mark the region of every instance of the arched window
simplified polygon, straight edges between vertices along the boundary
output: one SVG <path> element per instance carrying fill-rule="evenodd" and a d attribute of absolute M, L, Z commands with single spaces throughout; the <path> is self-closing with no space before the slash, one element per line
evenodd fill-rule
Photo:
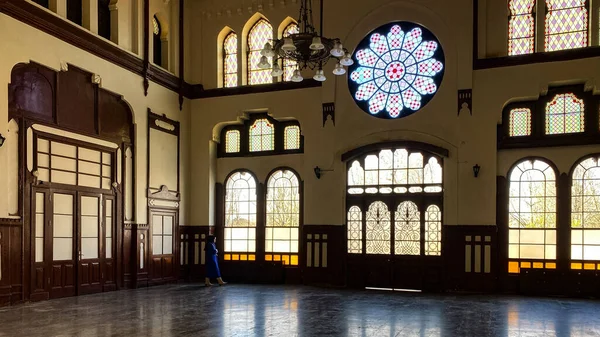
<path fill-rule="evenodd" d="M 420 231 L 421 226 L 420 213 L 417 205 L 411 201 L 404 201 L 398 205 L 395 216 L 395 255 L 420 255 L 421 238 Z"/>
<path fill-rule="evenodd" d="M 425 255 L 441 255 L 441 245 L 442 225 L 441 212 L 440 208 L 436 205 L 430 205 L 427 209 L 425 215 L 425 223 L 426 221 L 425 230 Z"/>
<path fill-rule="evenodd" d="M 366 216 L 366 254 L 390 254 L 391 222 L 390 213 L 386 204 L 381 201 L 374 201 L 369 207 Z"/>
<path fill-rule="evenodd" d="M 600 167 L 599 162 L 600 156 L 596 156 L 585 159 L 579 162 L 573 171 L 572 179 L 571 220 L 571 269 L 589 269 L 594 270 L 599 269 L 596 263 L 588 263 L 591 261 L 600 262 Z"/>
<path fill-rule="evenodd" d="M 556 178 L 554 169 L 545 161 L 537 159 L 527 159 L 518 163 L 509 174 L 509 213 L 508 230 L 509 258 L 508 269 L 510 273 L 519 273 L 521 268 L 539 268 L 556 269 L 556 206 L 557 202 L 556 193 Z"/>
<path fill-rule="evenodd" d="M 270 151 L 274 150 L 275 137 L 275 130 L 273 125 L 265 118 L 257 119 L 254 124 L 250 127 L 249 134 L 249 144 L 250 152 Z"/>
<path fill-rule="evenodd" d="M 226 133 L 226 140 L 225 138 L 226 144 L 225 149 L 226 153 L 236 153 L 240 152 L 240 138 L 241 138 L 239 130 L 228 130 Z"/>
<path fill-rule="evenodd" d="M 269 178 L 267 183 L 265 244 L 265 260 L 270 261 L 282 261 L 284 265 L 298 265 L 299 230 L 300 224 L 300 186 L 298 177 L 291 170 L 277 170 Z"/>
<path fill-rule="evenodd" d="M 238 84 L 238 62 L 237 58 L 238 44 L 237 34 L 234 32 L 230 32 L 226 37 L 223 42 L 223 74 L 224 78 L 223 85 L 225 87 L 236 87 Z"/>
<path fill-rule="evenodd" d="M 153 36 L 153 62 L 157 65 L 162 66 L 162 52 L 161 29 L 160 23 L 156 16 L 153 16 L 152 22 Z"/>
<path fill-rule="evenodd" d="M 257 204 L 256 180 L 250 172 L 244 171 L 240 171 L 232 174 L 226 182 L 225 197 L 224 250 L 224 260 L 247 260 L 251 261 L 255 260 L 256 244 Z"/>
<path fill-rule="evenodd" d="M 579 99 L 572 93 L 558 94 L 546 105 L 546 117 L 545 121 L 546 127 L 546 134 L 559 134 L 584 132 L 584 104 L 583 99 Z"/>
<path fill-rule="evenodd" d="M 348 249 L 348 253 L 362 254 L 362 212 L 359 206 L 352 206 L 349 210 L 347 215 L 348 221 L 347 229 Z"/>
<path fill-rule="evenodd" d="M 300 147 L 300 130 L 299 126 L 295 125 L 291 126 L 289 126 L 285 127 L 284 132 L 284 149 L 287 150 L 299 149 Z"/>
<path fill-rule="evenodd" d="M 110 3 L 110 0 L 98 0 L 98 34 L 103 37 L 109 40 L 111 39 L 111 12 L 109 7 Z"/>
<path fill-rule="evenodd" d="M 297 62 L 289 59 L 284 59 L 283 64 L 283 81 L 290 81 L 294 71 L 297 67 Z M 299 29 L 298 25 L 294 22 L 292 22 L 284 29 L 283 34 L 284 39 L 292 34 L 299 34 Z"/>
<path fill-rule="evenodd" d="M 512 137 L 523 136 L 527 136 L 531 135 L 531 109 L 527 108 L 515 108 L 510 111 L 509 122 L 509 135 Z"/>
<path fill-rule="evenodd" d="M 248 36 L 248 55 L 247 59 L 248 77 L 248 85 L 273 83 L 273 78 L 271 75 L 271 69 L 260 69 L 258 66 L 261 56 L 261 51 L 266 43 L 268 43 L 273 37 L 273 32 L 271 24 L 264 19 L 260 19 L 250 30 Z"/>
<path fill-rule="evenodd" d="M 579 48 L 588 46 L 588 11 L 586 5 L 587 0 L 546 0 L 546 5 L 545 40 L 545 51 L 552 51 Z"/>
<path fill-rule="evenodd" d="M 516 55 L 529 54 L 534 52 L 535 40 L 535 26 L 534 11 L 536 0 L 510 0 L 509 5 L 510 15 L 509 24 L 508 55 Z"/>

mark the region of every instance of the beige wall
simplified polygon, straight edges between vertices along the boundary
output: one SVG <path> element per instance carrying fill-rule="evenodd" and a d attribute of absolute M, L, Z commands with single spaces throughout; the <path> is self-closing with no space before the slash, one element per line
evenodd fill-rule
<path fill-rule="evenodd" d="M 135 195 L 135 220 L 140 223 L 146 223 L 147 203 L 146 199 L 147 159 L 147 109 L 151 108 L 154 113 L 165 114 L 169 118 L 180 121 L 182 125 L 181 146 L 181 158 L 182 164 L 180 169 L 182 197 L 180 224 L 188 224 L 187 210 L 188 210 L 187 188 L 189 176 L 186 164 L 188 160 L 189 128 L 189 104 L 184 104 L 184 111 L 179 111 L 178 94 L 151 82 L 148 96 L 144 96 L 141 77 L 115 65 L 72 46 L 0 13 L 0 37 L 3 41 L 3 51 L 0 60 L 0 79 L 4 84 L 0 86 L 0 133 L 6 136 L 8 128 L 8 85 L 12 68 L 16 63 L 34 61 L 58 71 L 63 63 L 68 63 L 98 75 L 102 78 L 101 87 L 121 95 L 130 105 L 134 114 L 135 130 L 135 171 L 136 186 Z M 15 177 L 9 176 L 6 170 L 1 170 L 0 175 L 0 217 L 8 217 L 9 197 L 9 189 L 13 189 Z M 0 148 L 0 166 L 7 167 L 9 157 L 7 144 Z"/>

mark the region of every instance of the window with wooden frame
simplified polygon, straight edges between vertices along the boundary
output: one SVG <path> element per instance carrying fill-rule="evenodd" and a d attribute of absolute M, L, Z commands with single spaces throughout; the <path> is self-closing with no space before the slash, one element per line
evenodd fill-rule
<path fill-rule="evenodd" d="M 547 93 L 541 96 L 536 100 L 515 102 L 508 104 L 503 111 L 502 124 L 498 128 L 498 149 L 534 147 L 600 144 L 600 133 L 598 105 L 600 101 L 600 95 L 594 95 L 592 91 L 586 91 L 583 85 L 570 85 L 550 88 Z"/>
<path fill-rule="evenodd" d="M 446 155 L 447 151 L 435 148 L 435 152 L 430 152 L 426 149 L 382 144 L 380 148 L 357 154 L 349 154 L 345 159 L 348 167 L 347 176 L 347 253 L 353 254 L 408 256 L 441 256 L 442 211 L 443 205 L 443 161 L 440 154 Z"/>
<path fill-rule="evenodd" d="M 508 55 L 517 55 L 530 54 L 535 52 L 535 12 L 536 0 L 509 0 L 508 4 L 510 13 L 509 19 L 508 38 Z"/>
<path fill-rule="evenodd" d="M 268 175 L 265 183 L 259 185 L 253 173 L 244 169 L 233 171 L 225 181 L 223 235 L 224 253 L 223 257 L 225 261 L 250 261 L 261 260 L 273 262 L 279 262 L 287 266 L 297 266 L 299 262 L 299 240 L 302 223 L 302 183 L 298 174 L 289 168 L 276 168 Z M 263 237 L 265 240 L 256 240 Z"/>
<path fill-rule="evenodd" d="M 557 213 L 556 172 L 551 164 L 542 159 L 524 159 L 516 164 L 509 173 L 508 238 L 508 273 L 519 273 L 521 268 L 556 269 L 557 243 Z"/>
<path fill-rule="evenodd" d="M 278 121 L 265 113 L 250 114 L 250 118 L 244 121 L 243 124 L 233 125 L 229 125 L 223 128 L 221 132 L 221 142 L 218 148 L 218 157 L 262 156 L 267 155 L 273 155 L 303 153 L 303 148 L 304 142 L 299 123 L 293 120 Z"/>
<path fill-rule="evenodd" d="M 545 37 L 545 51 L 551 51 L 580 48 L 588 46 L 588 24 L 589 17 L 588 12 L 589 0 L 546 0 Z"/>
<path fill-rule="evenodd" d="M 271 69 L 262 69 L 258 67 L 261 57 L 261 51 L 266 43 L 273 39 L 273 30 L 271 25 L 266 19 L 259 19 L 253 26 L 248 33 L 247 42 L 247 47 L 248 53 L 247 58 L 248 80 L 247 78 L 248 85 L 264 84 L 273 83 L 273 78 L 271 75 Z"/>
<path fill-rule="evenodd" d="M 236 87 L 238 84 L 238 40 L 236 32 L 231 31 L 225 38 L 223 42 L 222 50 L 223 58 L 223 87 Z"/>
<path fill-rule="evenodd" d="M 297 62 L 293 60 L 285 59 L 284 58 L 282 68 L 283 72 L 282 79 L 284 81 L 291 81 L 291 77 L 293 76 L 293 72 L 297 69 Z M 287 37 L 293 34 L 299 34 L 299 27 L 297 23 L 293 22 L 287 25 L 283 32 L 283 38 Z"/>

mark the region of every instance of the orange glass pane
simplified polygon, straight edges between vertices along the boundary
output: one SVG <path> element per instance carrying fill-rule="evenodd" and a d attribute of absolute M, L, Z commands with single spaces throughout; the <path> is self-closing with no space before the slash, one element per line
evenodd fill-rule
<path fill-rule="evenodd" d="M 510 261 L 508 264 L 508 272 L 511 273 L 519 273 L 519 263 L 515 261 Z"/>
<path fill-rule="evenodd" d="M 283 264 L 285 265 L 289 265 L 290 259 L 291 258 L 287 255 L 283 255 L 282 258 Z"/>
<path fill-rule="evenodd" d="M 255 261 L 255 255 L 252 254 L 248 256 L 248 260 L 251 261 Z"/>
<path fill-rule="evenodd" d="M 239 254 L 232 254 L 232 260 L 236 261 L 239 260 Z"/>
<path fill-rule="evenodd" d="M 248 259 L 248 255 L 246 254 L 241 254 L 240 256 L 240 260 L 245 261 Z"/>
<path fill-rule="evenodd" d="M 297 266 L 298 264 L 298 256 L 296 255 L 292 255 L 291 258 L 291 265 Z"/>
<path fill-rule="evenodd" d="M 534 262 L 533 264 L 533 268 L 540 269 L 544 268 L 544 263 L 540 262 Z"/>
<path fill-rule="evenodd" d="M 581 270 L 582 268 L 582 263 L 571 263 L 571 269 L 577 270 Z"/>
<path fill-rule="evenodd" d="M 229 254 L 225 254 L 224 256 L 224 260 L 231 260 L 231 255 Z"/>
<path fill-rule="evenodd" d="M 521 262 L 521 263 L 520 267 L 523 268 L 531 268 L 531 262 Z"/>
<path fill-rule="evenodd" d="M 596 269 L 596 265 L 593 263 L 585 263 L 584 265 L 584 269 L 587 270 L 594 270 Z"/>
<path fill-rule="evenodd" d="M 556 263 L 547 263 L 546 262 L 545 267 L 548 269 L 556 269 Z"/>
<path fill-rule="evenodd" d="M 269 255 L 265 255 L 265 261 L 272 261 L 272 255 L 268 254 Z"/>
<path fill-rule="evenodd" d="M 273 261 L 281 261 L 281 255 L 274 255 L 273 257 Z"/>

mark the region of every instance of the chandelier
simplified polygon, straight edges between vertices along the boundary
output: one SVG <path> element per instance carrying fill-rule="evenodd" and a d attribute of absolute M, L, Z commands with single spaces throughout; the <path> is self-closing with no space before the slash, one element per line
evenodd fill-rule
<path fill-rule="evenodd" d="M 350 55 L 338 38 L 328 38 L 323 36 L 323 0 L 320 0 L 320 25 L 321 31 L 319 35 L 313 23 L 312 10 L 312 0 L 301 0 L 300 10 L 298 22 L 299 29 L 299 33 L 291 34 L 281 39 L 272 40 L 272 44 L 267 42 L 261 52 L 261 57 L 257 66 L 261 69 L 271 69 L 271 76 L 276 77 L 282 75 L 283 71 L 279 65 L 278 59 L 294 61 L 296 63 L 296 67 L 291 78 L 292 82 L 301 82 L 303 79 L 301 71 L 305 69 L 316 70 L 313 80 L 322 82 L 327 80 L 322 67 L 331 59 L 335 59 L 337 62 L 333 71 L 334 75 L 344 75 L 346 71 L 345 67 L 352 65 L 354 63 Z M 268 63 L 271 58 L 273 60 L 273 64 Z"/>

